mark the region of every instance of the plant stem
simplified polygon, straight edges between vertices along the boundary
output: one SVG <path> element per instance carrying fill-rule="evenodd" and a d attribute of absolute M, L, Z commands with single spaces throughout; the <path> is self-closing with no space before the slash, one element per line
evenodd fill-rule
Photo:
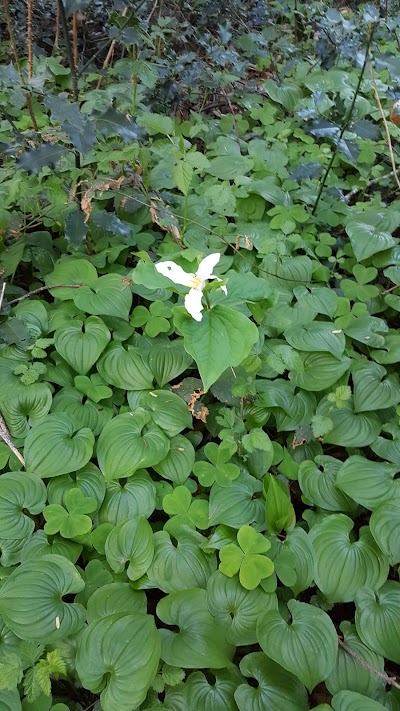
<path fill-rule="evenodd" d="M 66 47 L 68 62 L 70 69 L 71 73 L 72 89 L 73 98 L 74 102 L 78 102 L 79 97 L 78 92 L 77 74 L 75 65 L 74 61 L 73 50 L 69 35 L 69 31 L 67 18 L 64 5 L 62 0 L 58 0 L 58 9 L 59 7 L 60 20 L 64 36 Z"/>
<path fill-rule="evenodd" d="M 314 215 L 318 206 L 320 200 L 328 177 L 333 165 L 338 149 L 340 143 L 352 117 L 356 101 L 361 87 L 361 85 L 369 59 L 369 52 L 376 25 L 374 24 L 370 27 L 363 65 L 359 76 L 358 81 L 351 104 L 344 121 L 332 152 L 331 158 L 321 181 L 317 196 L 311 214 Z"/>
<path fill-rule="evenodd" d="M 13 53 L 15 62 L 20 79 L 21 84 L 25 90 L 25 95 L 26 103 L 33 127 L 36 132 L 38 132 L 38 128 L 32 105 L 31 96 L 26 86 L 26 84 L 21 67 L 20 60 L 15 40 L 12 22 L 9 7 L 9 0 L 3 0 L 4 13 L 10 41 L 10 45 Z"/>

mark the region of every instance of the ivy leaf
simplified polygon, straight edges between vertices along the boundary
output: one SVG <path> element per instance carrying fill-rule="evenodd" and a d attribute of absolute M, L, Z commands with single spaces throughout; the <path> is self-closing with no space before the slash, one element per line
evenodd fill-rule
<path fill-rule="evenodd" d="M 112 107 L 110 107 L 104 113 L 97 117 L 96 121 L 98 130 L 106 137 L 118 135 L 121 137 L 124 142 L 129 143 L 136 141 L 143 136 L 143 131 L 139 128 L 135 122 L 131 120 L 125 115 Z"/>

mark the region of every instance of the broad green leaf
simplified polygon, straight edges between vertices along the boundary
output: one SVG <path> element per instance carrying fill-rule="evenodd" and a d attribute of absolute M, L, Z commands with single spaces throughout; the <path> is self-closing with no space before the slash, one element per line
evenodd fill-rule
<path fill-rule="evenodd" d="M 390 375 L 384 379 L 387 374 L 386 369 L 376 363 L 369 361 L 361 361 L 354 364 L 352 368 L 352 378 L 354 386 L 354 409 L 356 413 L 384 409 L 388 408 L 400 402 L 400 387 L 396 375 Z"/>
<path fill-rule="evenodd" d="M 315 552 L 308 534 L 301 527 L 295 527 L 286 534 L 285 540 L 281 541 L 276 537 L 272 542 L 272 547 L 269 553 L 269 557 L 274 561 L 275 568 L 280 579 L 283 577 L 283 572 L 287 573 L 286 568 L 289 567 L 291 576 L 294 572 L 295 580 L 287 581 L 287 586 L 291 588 L 296 595 L 310 587 L 314 581 L 316 559 Z M 285 571 L 282 570 L 282 566 L 285 566 Z"/>
<path fill-rule="evenodd" d="M 139 115 L 138 124 L 148 129 L 153 133 L 159 133 L 170 136 L 174 134 L 174 123 L 172 118 L 160 114 L 154 113 L 146 112 Z"/>
<path fill-rule="evenodd" d="M 194 173 L 193 168 L 187 160 L 183 159 L 177 162 L 174 168 L 173 172 L 173 176 L 176 182 L 178 188 L 185 196 L 188 194 Z"/>
<path fill-rule="evenodd" d="M 182 435 L 178 434 L 170 439 L 170 448 L 166 458 L 152 467 L 160 476 L 173 482 L 175 486 L 180 485 L 185 483 L 192 471 L 195 459 L 195 451 L 190 441 Z"/>
<path fill-rule="evenodd" d="M 25 510 L 36 516 L 43 510 L 46 500 L 46 488 L 40 478 L 33 474 L 18 472 L 10 472 L 0 476 L 0 538 L 12 540 L 18 540 L 29 537 L 35 527 L 34 520 L 25 513 Z"/>
<path fill-rule="evenodd" d="M 205 311 L 201 322 L 197 322 L 185 313 L 177 312 L 174 318 L 177 327 L 184 337 L 185 350 L 195 359 L 206 391 L 228 367 L 238 366 L 249 354 L 251 347 L 258 338 L 258 332 L 256 326 L 242 314 L 227 306 L 217 305 L 210 310 Z M 225 345 L 221 349 L 221 343 Z"/>
<path fill-rule="evenodd" d="M 112 569 L 117 573 L 124 572 L 127 562 L 129 564 L 126 572 L 130 580 L 136 580 L 145 574 L 151 563 L 154 553 L 153 533 L 150 525 L 144 516 L 138 515 L 118 524 L 110 533 L 107 538 L 105 545 L 105 553 L 107 561 Z"/>
<path fill-rule="evenodd" d="M 83 687 L 95 693 L 100 693 L 101 704 L 104 711 L 130 711 L 142 703 L 156 674 L 160 655 L 160 641 L 153 617 L 139 612 L 113 614 L 91 623 L 85 630 L 79 640 L 76 662 L 76 668 Z"/>
<path fill-rule="evenodd" d="M 400 662 L 400 583 L 389 580 L 377 591 L 366 589 L 360 590 L 356 597 L 356 616 L 355 621 L 358 634 L 363 642 L 372 650 L 397 664 Z"/>
<path fill-rule="evenodd" d="M 132 294 L 129 282 L 127 283 L 120 275 L 110 273 L 100 277 L 79 289 L 75 289 L 72 297 L 76 306 L 83 311 L 90 314 L 102 316 L 106 315 L 118 317 L 124 320 L 128 319 L 129 314 L 132 303 Z"/>
<path fill-rule="evenodd" d="M 113 413 L 112 408 L 96 404 L 88 399 L 75 388 L 65 387 L 56 394 L 53 399 L 52 412 L 63 415 L 67 415 L 74 423 L 76 429 L 87 428 L 96 436 L 102 431 L 107 423 L 112 419 Z"/>
<path fill-rule="evenodd" d="M 284 483 L 272 474 L 267 473 L 264 478 L 265 512 L 267 528 L 270 534 L 279 534 L 283 530 L 289 530 L 294 527 L 296 519 L 294 510 L 291 502 L 289 489 Z"/>
<path fill-rule="evenodd" d="M 230 670 L 218 669 L 213 670 L 213 681 L 209 681 L 202 672 L 193 672 L 186 680 L 184 686 L 185 697 L 187 708 L 196 709 L 196 711 L 224 711 L 235 708 L 234 694 L 237 687 L 244 679 L 234 665 Z"/>
<path fill-rule="evenodd" d="M 343 514 L 332 514 L 323 519 L 320 523 L 312 527 L 309 535 L 316 552 L 315 582 L 319 588 L 330 602 L 350 602 L 354 600 L 358 591 L 364 587 L 374 590 L 379 589 L 387 578 L 389 567 L 389 561 L 376 544 L 368 526 L 361 527 L 359 531 L 359 539 L 355 541 L 351 535 L 354 524 L 352 520 Z"/>
<path fill-rule="evenodd" d="M 96 362 L 110 340 L 110 333 L 103 321 L 99 318 L 94 316 L 88 318 L 83 322 L 76 322 L 55 332 L 55 346 L 58 352 L 71 367 L 78 373 L 82 375 L 86 374 Z"/>
<path fill-rule="evenodd" d="M 22 707 L 21 706 L 20 696 L 17 689 L 13 690 L 6 690 L 0 689 L 0 704 L 2 711 L 21 711 Z"/>
<path fill-rule="evenodd" d="M 230 155 L 218 156 L 210 160 L 207 170 L 209 174 L 222 180 L 232 180 L 249 172 L 252 168 L 254 163 L 250 158 L 238 154 L 236 155 Z"/>
<path fill-rule="evenodd" d="M 317 455 L 314 461 L 306 460 L 301 462 L 298 473 L 298 478 L 299 484 L 304 495 L 310 503 L 328 511 L 339 512 L 354 513 L 356 507 L 351 498 L 342 493 L 341 489 L 336 486 L 336 478 L 343 462 L 330 456 L 324 455 Z"/>
<path fill-rule="evenodd" d="M 295 385 L 308 391 L 317 391 L 324 390 L 336 383 L 349 369 L 351 364 L 351 359 L 341 356 L 340 360 L 329 353 L 306 353 L 301 355 L 303 362 L 303 371 L 292 371 L 290 375 L 292 381 Z"/>
<path fill-rule="evenodd" d="M 330 693 L 334 694 L 343 689 L 346 689 L 370 696 L 376 689 L 380 688 L 382 683 L 379 677 L 371 672 L 367 667 L 363 667 L 359 661 L 343 648 L 339 645 L 336 664 L 325 683 Z M 355 626 L 349 622 L 345 621 L 340 624 L 340 629 L 343 636 L 343 641 L 347 648 L 365 662 L 365 664 L 381 673 L 384 673 L 384 659 L 364 645 L 357 633 Z"/>
<path fill-rule="evenodd" d="M 148 353 L 148 365 L 158 385 L 162 387 L 167 383 L 173 380 L 190 366 L 192 362 L 191 356 L 184 350 L 182 339 L 177 339 L 172 341 L 168 340 L 164 343 L 153 344 Z"/>
<path fill-rule="evenodd" d="M 97 589 L 90 597 L 87 604 L 87 612 L 89 624 L 117 613 L 130 613 L 135 612 L 146 613 L 147 609 L 146 597 L 144 592 L 133 590 L 129 583 L 113 582 Z"/>
<path fill-rule="evenodd" d="M 74 563 L 77 561 L 82 551 L 82 546 L 75 542 L 69 541 L 57 536 L 51 537 L 51 543 L 43 530 L 38 530 L 28 539 L 27 539 L 22 550 L 22 554 L 21 559 L 23 563 L 29 560 L 34 560 L 40 557 L 51 555 L 58 555 L 64 557 Z"/>
<path fill-rule="evenodd" d="M 385 462 L 378 462 L 367 459 L 358 455 L 352 455 L 342 465 L 336 477 L 336 486 L 346 494 L 363 506 L 371 510 L 373 510 L 386 501 L 398 498 L 400 494 L 400 481 L 395 478 L 399 468 L 398 465 Z"/>
<path fill-rule="evenodd" d="M 170 439 L 179 434 L 183 429 L 192 428 L 192 416 L 184 400 L 176 394 L 170 391 L 164 390 L 151 390 L 150 392 L 144 393 L 140 399 L 140 406 L 151 413 L 152 421 L 161 428 Z"/>
<path fill-rule="evenodd" d="M 261 500 L 254 499 L 254 494 L 262 488 L 260 482 L 249 475 L 241 474 L 238 478 L 231 482 L 229 487 L 214 484 L 211 489 L 209 501 L 209 521 L 211 526 L 220 523 L 237 528 L 254 522 L 264 517 L 263 511 L 264 507 Z"/>
<path fill-rule="evenodd" d="M 200 546 L 207 541 L 201 534 L 187 526 L 180 526 L 178 530 L 174 530 L 174 542 L 167 531 L 159 531 L 154 534 L 154 558 L 147 572 L 147 576 L 152 587 L 157 587 L 167 593 L 194 588 L 206 588 L 209 577 L 216 569 L 217 565 L 215 554 L 204 553 Z"/>
<path fill-rule="evenodd" d="M 356 258 L 359 262 L 368 258 L 377 253 L 388 249 L 396 244 L 391 235 L 391 226 L 385 213 L 368 210 L 358 214 L 352 213 L 346 224 L 346 231 L 349 237 Z"/>
<path fill-rule="evenodd" d="M 133 516 L 141 514 L 148 519 L 153 512 L 156 505 L 156 488 L 148 473 L 144 470 L 138 470 L 125 482 L 112 481 L 108 483 L 103 503 L 99 513 L 99 518 L 101 523 L 109 522 L 116 525 Z"/>
<path fill-rule="evenodd" d="M 92 455 L 94 443 L 93 433 L 87 428 L 78 430 L 69 416 L 58 414 L 51 414 L 34 426 L 29 433 L 25 441 L 24 454 L 27 469 L 34 472 L 45 479 L 78 470 L 87 464 Z"/>
<path fill-rule="evenodd" d="M 290 600 L 287 605 L 292 618 L 289 624 L 283 619 L 278 611 L 269 611 L 260 616 L 257 623 L 257 635 L 258 641 L 264 652 L 272 659 L 296 676 L 311 691 L 321 681 L 327 678 L 335 663 L 338 645 L 336 632 L 333 623 L 324 611 L 311 605 L 294 600 Z"/>
<path fill-rule="evenodd" d="M 381 429 L 381 424 L 379 418 L 374 412 L 355 414 L 353 402 L 349 401 L 346 405 L 340 408 L 333 407 L 330 401 L 325 397 L 320 402 L 317 408 L 317 415 L 324 417 L 329 417 L 332 421 L 333 427 L 324 437 L 324 441 L 328 444 L 333 444 L 345 447 L 364 447 L 369 445 L 375 441 Z"/>
<path fill-rule="evenodd" d="M 90 463 L 76 472 L 76 476 L 66 475 L 53 478 L 47 485 L 48 502 L 63 505 L 64 503 L 64 497 L 67 492 L 72 489 L 79 489 L 87 497 L 95 497 L 99 509 L 104 499 L 106 490 L 106 486 L 103 475 L 94 464 Z"/>
<path fill-rule="evenodd" d="M 389 461 L 400 466 L 400 428 L 392 431 L 390 424 L 389 427 L 383 426 L 382 430 L 391 434 L 392 438 L 387 438 L 383 436 L 377 438 L 370 446 L 371 450 L 381 458 L 381 459 Z"/>
<path fill-rule="evenodd" d="M 207 585 L 207 605 L 212 615 L 225 629 L 225 637 L 228 643 L 237 646 L 246 646 L 256 643 L 256 623 L 259 615 L 269 609 L 277 609 L 277 599 L 275 593 L 267 593 L 261 587 L 251 590 L 245 590 L 236 578 L 228 578 L 217 570 L 209 579 Z"/>
<path fill-rule="evenodd" d="M 381 704 L 380 703 L 354 691 L 346 690 L 342 690 L 334 695 L 332 699 L 332 707 L 334 711 L 386 711 L 386 707 Z"/>
<path fill-rule="evenodd" d="M 165 458 L 169 450 L 169 440 L 162 430 L 156 425 L 151 423 L 151 415 L 142 411 L 137 411 L 133 413 L 126 413 L 113 418 L 105 427 L 101 433 L 98 441 L 97 450 L 98 463 L 107 481 L 131 476 L 139 469 L 149 467 L 157 464 Z"/>
<path fill-rule="evenodd" d="M 25 438 L 29 431 L 29 427 L 38 422 L 47 415 L 50 410 L 52 402 L 52 398 L 51 391 L 47 383 L 34 383 L 24 388 L 21 392 L 14 393 L 10 399 L 1 401 L 1 410 L 11 435 L 16 438 L 20 439 Z"/>
<path fill-rule="evenodd" d="M 400 542 L 397 536 L 398 527 L 400 524 L 400 498 L 395 498 L 386 500 L 374 509 L 369 524 L 373 537 L 381 550 L 389 559 L 392 566 L 400 563 Z"/>
<path fill-rule="evenodd" d="M 84 586 L 84 582 L 73 564 L 65 558 L 58 555 L 46 555 L 38 559 L 28 560 L 13 571 L 4 583 L 0 591 L 0 613 L 9 628 L 21 639 L 48 643 L 57 641 L 75 634 L 83 627 L 85 616 L 84 608 L 80 604 L 63 602 L 62 596 L 79 592 Z"/>
<path fill-rule="evenodd" d="M 292 326 L 284 331 L 284 336 L 288 343 L 299 351 L 312 352 L 326 352 L 340 360 L 345 348 L 345 335 L 341 329 L 337 329 L 333 323 L 321 321 L 314 321 L 299 329 L 297 326 Z"/>
<path fill-rule="evenodd" d="M 245 656 L 241 661 L 239 667 L 241 672 L 244 676 L 256 680 L 251 684 L 246 683 L 239 686 L 235 693 L 235 698 L 239 711 L 279 711 L 305 711 L 309 708 L 307 692 L 302 683 L 295 676 L 261 652 L 253 652 Z"/>
<path fill-rule="evenodd" d="M 46 275 L 45 280 L 46 285 L 51 287 L 56 285 L 63 284 L 71 285 L 86 284 L 91 283 L 97 279 L 97 272 L 94 266 L 87 259 L 77 259 L 67 256 L 63 256 L 57 263 L 52 273 Z M 54 298 L 62 301 L 72 299 L 78 288 L 62 287 L 50 292 Z"/>
<path fill-rule="evenodd" d="M 152 388 L 153 378 L 152 374 L 143 358 L 142 353 L 138 349 L 130 348 L 127 351 L 120 343 L 111 343 L 97 363 L 97 369 L 106 382 L 119 388 L 126 390 L 141 390 Z"/>
<path fill-rule="evenodd" d="M 174 632 L 162 628 L 158 630 L 161 640 L 161 657 L 166 663 L 184 668 L 224 668 L 228 665 L 233 653 L 233 648 L 225 641 L 224 628 L 213 618 L 208 609 L 206 601 L 206 592 L 202 589 L 192 589 L 172 593 L 161 599 L 156 608 L 156 612 L 161 621 L 169 625 L 175 625 L 179 627 L 179 632 Z"/>
<path fill-rule="evenodd" d="M 18 160 L 17 166 L 31 174 L 38 174 L 44 166 L 48 166 L 54 168 L 66 152 L 66 148 L 60 144 L 49 142 L 40 143 L 37 148 L 31 148 L 23 151 Z"/>

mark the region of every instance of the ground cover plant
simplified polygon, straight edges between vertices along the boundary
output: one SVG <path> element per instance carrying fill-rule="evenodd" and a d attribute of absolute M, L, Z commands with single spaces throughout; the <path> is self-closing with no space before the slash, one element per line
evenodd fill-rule
<path fill-rule="evenodd" d="M 400 711 L 400 614 L 400 484 L 400 321 L 400 209 L 397 172 L 400 100 L 399 19 L 392 5 L 352 7 L 321 3 L 155 2 L 127 6 L 86 2 L 43 4 L 45 25 L 30 4 L 3 2 L 4 37 L 0 75 L 2 165 L 0 171 L 1 288 L 0 292 L 0 711 L 307 711 Z M 28 14 L 27 33 L 17 20 Z"/>

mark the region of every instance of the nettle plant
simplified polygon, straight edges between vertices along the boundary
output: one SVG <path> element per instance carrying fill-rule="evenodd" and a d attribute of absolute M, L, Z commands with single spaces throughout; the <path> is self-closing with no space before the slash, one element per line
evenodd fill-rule
<path fill-rule="evenodd" d="M 319 40 L 316 55 L 308 59 L 311 41 L 305 26 L 315 8 L 296 9 L 296 23 L 282 28 L 282 57 L 268 60 L 266 54 L 278 36 L 275 26 L 238 41 L 238 49 L 256 52 L 260 77 L 255 91 L 246 92 L 234 74 L 222 85 L 235 87 L 235 110 L 219 117 L 195 110 L 182 121 L 152 110 L 153 94 L 164 65 L 159 57 L 131 52 L 158 37 L 130 19 L 116 36 L 127 52 L 106 75 L 94 71 L 80 76 L 77 97 L 70 94 L 70 71 L 58 57 L 35 57 L 32 77 L 23 88 L 12 65 L 0 69 L 1 95 L 7 111 L 0 127 L 5 156 L 0 175 L 2 253 L 0 386 L 0 708 L 6 711 L 228 711 L 400 711 L 400 694 L 395 675 L 400 659 L 400 541 L 400 385 L 397 371 L 400 358 L 400 214 L 367 61 L 374 51 L 372 77 L 385 112 L 392 105 L 400 74 L 394 30 L 398 26 L 367 6 L 358 13 L 318 10 L 318 27 L 327 31 L 334 51 Z M 303 31 L 305 59 L 292 39 Z M 25 100 L 31 90 L 36 129 Z M 265 67 L 274 69 L 276 79 L 264 78 Z M 395 143 L 397 127 L 387 127 Z"/>

